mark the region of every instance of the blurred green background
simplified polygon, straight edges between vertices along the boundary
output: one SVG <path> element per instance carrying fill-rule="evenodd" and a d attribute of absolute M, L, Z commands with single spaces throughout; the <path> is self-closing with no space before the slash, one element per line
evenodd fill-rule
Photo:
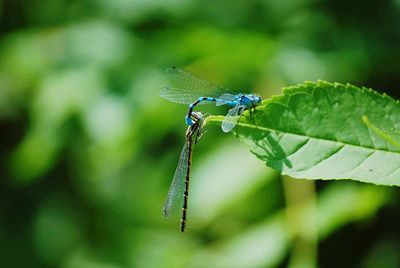
<path fill-rule="evenodd" d="M 247 89 L 266 97 L 279 93 L 282 87 L 310 80 L 322 79 L 370 87 L 399 98 L 400 80 L 400 0 L 373 1 L 317 0 L 284 1 L 262 0 L 253 1 L 141 0 L 2 0 L 0 4 L 0 154 L 1 158 L 0 201 L 0 267 L 78 267 L 101 268 L 137 267 L 400 267 L 400 223 L 399 194 L 397 188 L 381 187 L 349 181 L 302 181 L 284 177 L 269 169 L 232 135 L 225 135 L 217 126 L 207 126 L 207 132 L 195 148 L 189 205 L 188 232 L 179 233 L 179 214 L 168 220 L 163 219 L 161 211 L 183 143 L 185 127 L 183 117 L 187 107 L 167 102 L 159 97 L 158 92 L 167 82 L 162 72 L 168 65 L 177 65 L 233 89 Z M 227 108 L 201 107 L 208 113 L 224 114 Z"/>

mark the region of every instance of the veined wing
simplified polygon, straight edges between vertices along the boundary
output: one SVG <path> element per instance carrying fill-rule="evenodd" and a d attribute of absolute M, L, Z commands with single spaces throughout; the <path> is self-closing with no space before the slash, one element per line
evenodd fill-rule
<path fill-rule="evenodd" d="M 174 66 L 170 66 L 172 67 L 167 68 L 165 72 L 167 77 L 169 78 L 171 84 L 171 88 L 183 89 L 187 90 L 193 94 L 199 96 L 216 97 L 220 96 L 225 93 L 229 93 L 236 94 L 228 89 L 214 84 L 201 77 L 189 72 Z"/>
<path fill-rule="evenodd" d="M 221 127 L 224 132 L 229 132 L 235 127 L 237 123 L 240 118 L 241 113 L 242 114 L 246 107 L 243 105 L 237 105 L 228 111 L 228 113 L 225 117 L 222 123 Z"/>
<path fill-rule="evenodd" d="M 171 214 L 171 213 L 176 207 L 181 199 L 183 195 L 183 191 L 185 183 L 185 178 L 187 170 L 187 166 L 189 153 L 186 141 L 181 152 L 180 158 L 169 190 L 167 196 L 163 209 L 164 218 L 168 218 Z"/>
<path fill-rule="evenodd" d="M 189 90 L 186 89 L 176 88 L 165 87 L 160 90 L 160 96 L 169 101 L 182 104 L 189 104 L 195 102 L 199 97 L 203 97 L 206 95 L 204 94 L 198 94 L 194 93 Z M 216 98 L 217 99 L 216 104 L 216 106 L 224 105 L 228 102 L 234 101 L 237 97 L 237 95 L 230 94 L 228 93 L 224 93 L 224 94 Z M 196 105 L 200 105 L 207 104 L 210 102 L 206 102 L 202 101 L 204 102 L 200 102 Z"/>
<path fill-rule="evenodd" d="M 225 93 L 221 95 L 216 99 L 221 100 L 216 102 L 216 106 L 220 106 L 226 104 L 228 103 L 226 102 L 238 101 L 238 98 L 239 94 L 234 95 L 234 94 L 229 93 Z"/>
<path fill-rule="evenodd" d="M 168 100 L 169 101 L 182 104 L 188 104 L 192 103 L 198 99 L 198 98 L 203 96 L 205 94 L 198 94 L 194 93 L 187 89 L 165 87 L 160 90 L 160 96 Z M 201 104 L 207 104 L 207 102 L 201 102 L 197 104 L 203 105 Z"/>

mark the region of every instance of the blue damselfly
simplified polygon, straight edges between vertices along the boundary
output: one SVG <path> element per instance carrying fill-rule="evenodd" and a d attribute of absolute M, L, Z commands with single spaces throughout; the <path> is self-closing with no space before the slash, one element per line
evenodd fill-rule
<path fill-rule="evenodd" d="M 217 106 L 222 105 L 227 105 L 232 107 L 227 114 L 224 119 L 221 126 L 224 132 L 229 132 L 235 127 L 241 115 L 245 110 L 254 108 L 261 103 L 261 97 L 255 94 L 249 94 L 235 93 L 230 90 L 212 83 L 198 76 L 173 66 L 166 69 L 166 74 L 170 80 L 171 84 L 171 87 L 165 87 L 160 91 L 160 95 L 167 100 L 178 103 L 189 104 L 189 108 L 185 120 L 186 124 L 190 126 L 194 123 L 191 116 L 196 105 L 213 102 L 215 102 Z"/>

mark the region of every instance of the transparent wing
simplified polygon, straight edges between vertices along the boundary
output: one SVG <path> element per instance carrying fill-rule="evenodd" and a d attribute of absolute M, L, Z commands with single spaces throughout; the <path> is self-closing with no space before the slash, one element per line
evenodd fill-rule
<path fill-rule="evenodd" d="M 178 88 L 173 88 L 165 87 L 160 90 L 160 96 L 168 100 L 169 101 L 182 104 L 188 104 L 192 103 L 198 99 L 202 95 L 194 94 L 190 91 L 190 90 Z M 208 103 L 206 102 L 200 102 L 199 105 L 206 104 Z"/>
<path fill-rule="evenodd" d="M 216 102 L 216 106 L 220 106 L 226 104 L 226 101 L 230 101 L 229 102 L 234 100 L 238 98 L 238 95 L 236 95 L 229 93 L 225 93 L 221 95 L 216 98 L 223 101 L 218 101 Z"/>
<path fill-rule="evenodd" d="M 182 199 L 184 186 L 185 185 L 184 180 L 187 170 L 187 165 L 189 153 L 186 141 L 181 152 L 180 158 L 169 190 L 167 196 L 163 209 L 164 218 L 168 218 L 171 214 L 171 213 L 176 207 L 180 202 L 178 202 Z"/>
<path fill-rule="evenodd" d="M 208 81 L 207 80 L 189 72 L 183 70 L 174 66 L 170 66 L 172 67 L 167 68 L 165 72 L 167 77 L 169 78 L 171 84 L 171 88 L 175 88 L 182 89 L 186 90 L 192 94 L 199 96 L 216 97 L 220 96 L 225 93 L 230 93 L 235 94 L 235 93 L 226 88 L 214 84 Z"/>
<path fill-rule="evenodd" d="M 240 118 L 240 116 L 243 112 L 245 110 L 245 106 L 243 105 L 238 105 L 229 110 L 222 123 L 221 127 L 224 132 L 229 132 L 235 127 L 237 123 Z"/>

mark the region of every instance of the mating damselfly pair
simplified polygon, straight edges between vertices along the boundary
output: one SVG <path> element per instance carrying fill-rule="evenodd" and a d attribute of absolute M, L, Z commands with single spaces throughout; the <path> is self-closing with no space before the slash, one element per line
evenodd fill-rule
<path fill-rule="evenodd" d="M 261 103 L 261 99 L 258 95 L 252 94 L 235 93 L 232 91 L 221 86 L 216 85 L 200 77 L 173 66 L 166 69 L 166 74 L 170 81 L 171 86 L 163 88 L 160 92 L 161 96 L 170 101 L 183 104 L 189 104 L 188 111 L 185 117 L 185 121 L 188 127 L 185 137 L 185 141 L 175 173 L 166 200 L 163 211 L 167 218 L 182 196 L 183 200 L 181 224 L 181 231 L 184 232 L 186 224 L 186 215 L 188 202 L 190 171 L 192 159 L 193 146 L 201 135 L 204 117 L 200 112 L 194 112 L 194 108 L 198 105 L 208 103 L 214 103 L 218 106 L 223 105 L 227 105 L 231 107 L 220 126 L 224 132 L 229 132 L 236 126 L 243 112 L 248 109 L 253 109 Z"/>
<path fill-rule="evenodd" d="M 163 88 L 160 92 L 161 96 L 169 101 L 184 104 L 189 104 L 189 108 L 185 119 L 186 125 L 192 125 L 191 114 L 195 106 L 212 102 L 216 103 L 217 106 L 226 105 L 232 107 L 228 112 L 223 121 L 221 127 L 224 132 L 229 132 L 235 127 L 242 113 L 247 109 L 254 108 L 261 103 L 261 97 L 254 94 L 250 94 L 236 93 L 226 88 L 214 84 L 200 77 L 176 67 L 173 66 L 166 69 L 166 74 L 171 83 L 171 86 Z"/>

